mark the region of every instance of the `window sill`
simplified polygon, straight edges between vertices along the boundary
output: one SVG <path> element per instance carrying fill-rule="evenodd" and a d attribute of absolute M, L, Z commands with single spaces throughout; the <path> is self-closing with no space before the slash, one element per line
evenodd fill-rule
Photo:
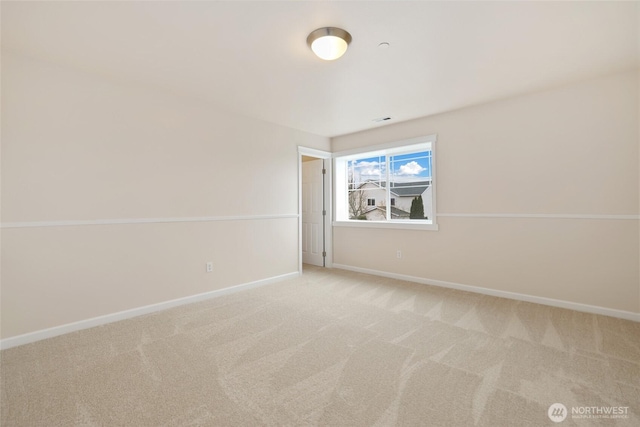
<path fill-rule="evenodd" d="M 438 231 L 438 225 L 430 222 L 414 221 L 409 222 L 405 221 L 377 221 L 355 220 L 350 220 L 344 221 L 334 221 L 331 225 L 338 227 L 372 228 L 389 229 L 403 229 L 433 231 Z"/>

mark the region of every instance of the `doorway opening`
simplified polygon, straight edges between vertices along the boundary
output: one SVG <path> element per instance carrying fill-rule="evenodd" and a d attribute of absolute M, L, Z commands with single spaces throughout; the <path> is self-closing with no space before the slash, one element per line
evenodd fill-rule
<path fill-rule="evenodd" d="M 331 267 L 331 211 L 331 153 L 307 148 L 299 147 L 299 271 L 302 272 L 303 264 L 324 267 Z"/>

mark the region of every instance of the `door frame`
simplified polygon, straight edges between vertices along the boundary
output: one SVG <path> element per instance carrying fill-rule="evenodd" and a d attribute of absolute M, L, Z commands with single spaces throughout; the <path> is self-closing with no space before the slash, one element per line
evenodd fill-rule
<path fill-rule="evenodd" d="M 302 175 L 302 157 L 307 156 L 325 160 L 325 166 L 326 172 L 324 184 L 324 193 L 325 209 L 327 213 L 324 217 L 324 250 L 326 251 L 325 264 L 325 268 L 332 268 L 333 263 L 332 222 L 333 211 L 332 196 L 332 153 L 324 151 L 301 146 L 298 146 L 298 270 L 301 275 L 302 271 Z"/>

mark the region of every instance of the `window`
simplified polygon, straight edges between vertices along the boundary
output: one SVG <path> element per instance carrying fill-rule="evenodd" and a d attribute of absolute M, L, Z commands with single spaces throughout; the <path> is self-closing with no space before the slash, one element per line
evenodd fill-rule
<path fill-rule="evenodd" d="M 437 229 L 435 221 L 435 203 L 434 160 L 435 135 L 373 148 L 365 151 L 337 153 L 335 158 L 336 212 L 336 225 L 367 226 L 417 226 L 418 228 Z"/>

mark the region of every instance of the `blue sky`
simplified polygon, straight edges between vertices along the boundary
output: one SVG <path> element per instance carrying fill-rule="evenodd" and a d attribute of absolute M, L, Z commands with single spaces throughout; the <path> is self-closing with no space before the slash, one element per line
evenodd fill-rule
<path fill-rule="evenodd" d="M 431 151 L 424 152 L 390 156 L 390 165 L 392 180 L 398 182 L 407 182 L 424 180 L 431 177 Z M 385 156 L 380 156 L 354 160 L 348 162 L 349 174 L 353 172 L 356 182 L 362 182 L 368 180 L 372 180 L 376 181 L 385 179 L 386 172 L 385 167 Z"/>

